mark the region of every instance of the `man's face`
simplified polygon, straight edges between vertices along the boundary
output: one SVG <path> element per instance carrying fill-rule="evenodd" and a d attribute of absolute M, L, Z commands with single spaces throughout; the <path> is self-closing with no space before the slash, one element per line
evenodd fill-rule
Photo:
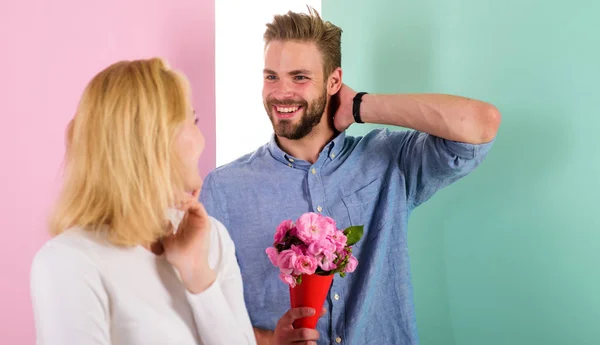
<path fill-rule="evenodd" d="M 276 135 L 294 140 L 301 139 L 311 132 L 313 128 L 319 124 L 325 111 L 327 102 L 327 91 L 323 71 L 322 55 L 315 44 L 311 42 L 281 41 L 273 41 L 265 48 L 265 59 L 263 93 L 263 102 L 267 113 L 271 121 Z"/>

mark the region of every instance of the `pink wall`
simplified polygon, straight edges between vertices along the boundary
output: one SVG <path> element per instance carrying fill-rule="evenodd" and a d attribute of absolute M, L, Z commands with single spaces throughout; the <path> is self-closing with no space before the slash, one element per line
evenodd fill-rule
<path fill-rule="evenodd" d="M 214 0 L 172 0 L 168 1 L 124 0 L 85 1 L 69 0 L 36 0 L 4 1 L 0 5 L 0 115 L 2 120 L 0 124 L 0 228 L 3 234 L 0 248 L 0 343 L 15 345 L 34 344 L 34 327 L 29 295 L 29 272 L 32 256 L 47 238 L 45 220 L 59 185 L 59 167 L 64 153 L 63 142 L 65 126 L 74 113 L 81 91 L 92 76 L 107 65 L 118 60 L 162 56 L 166 57 L 172 65 L 186 73 L 192 83 L 195 109 L 203 115 L 201 125 L 207 140 L 207 147 L 201 165 L 203 175 L 215 165 L 214 38 Z"/>

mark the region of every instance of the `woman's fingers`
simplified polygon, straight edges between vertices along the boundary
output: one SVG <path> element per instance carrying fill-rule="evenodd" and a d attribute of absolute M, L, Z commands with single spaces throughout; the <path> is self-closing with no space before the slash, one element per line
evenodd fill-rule
<path fill-rule="evenodd" d="M 195 201 L 190 204 L 189 209 L 191 213 L 193 213 L 199 217 L 204 218 L 208 218 L 208 215 L 206 210 L 202 203 L 198 202 L 199 201 Z"/>

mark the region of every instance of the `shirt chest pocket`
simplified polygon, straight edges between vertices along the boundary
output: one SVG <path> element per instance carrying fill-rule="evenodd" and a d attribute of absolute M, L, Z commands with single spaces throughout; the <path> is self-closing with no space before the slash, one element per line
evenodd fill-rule
<path fill-rule="evenodd" d="M 364 227 L 364 231 L 363 238 L 356 244 L 358 245 L 370 242 L 376 237 L 378 233 L 377 229 L 372 229 L 371 227 L 372 221 L 382 188 L 384 187 L 384 181 L 383 177 L 379 177 L 354 191 L 346 196 L 342 197 L 342 201 L 347 211 L 352 226 L 363 225 Z"/>

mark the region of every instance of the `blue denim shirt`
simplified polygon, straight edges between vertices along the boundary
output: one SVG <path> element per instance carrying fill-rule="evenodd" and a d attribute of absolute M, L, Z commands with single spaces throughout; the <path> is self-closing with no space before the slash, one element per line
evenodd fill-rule
<path fill-rule="evenodd" d="M 336 275 L 325 304 L 329 312 L 320 319 L 317 328 L 321 335 L 318 344 L 375 344 L 418 345 L 407 243 L 407 223 L 412 210 L 428 199 L 437 191 L 471 172 L 483 159 L 492 144 L 473 145 L 446 140 L 417 131 L 392 131 L 377 128 L 363 137 L 353 137 L 342 133 L 325 146 L 314 164 L 292 157 L 281 150 L 274 139 L 257 150 L 213 171 L 206 177 L 200 198 L 209 213 L 225 225 L 234 241 L 243 279 L 245 299 L 253 327 L 273 330 L 279 318 L 290 308 L 289 289 L 278 277 L 279 271 L 269 261 L 264 249 L 272 245 L 276 226 L 284 219 L 296 219 L 304 212 L 320 212 L 335 219 L 340 230 L 352 225 L 365 225 L 364 237 L 354 247 L 353 251 L 359 262 L 356 271 L 343 278 Z"/>

